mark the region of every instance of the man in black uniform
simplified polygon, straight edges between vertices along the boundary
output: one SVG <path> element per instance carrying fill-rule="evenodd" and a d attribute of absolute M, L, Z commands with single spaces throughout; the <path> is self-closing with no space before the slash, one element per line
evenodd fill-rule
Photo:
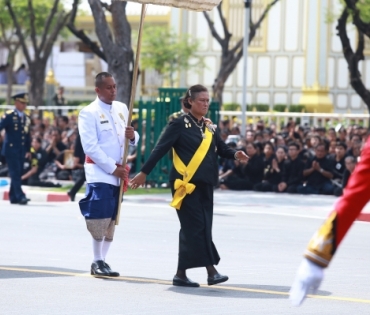
<path fill-rule="evenodd" d="M 0 131 L 5 129 L 6 133 L 1 153 L 5 157 L 8 167 L 11 182 L 9 196 L 10 202 L 13 204 L 17 204 L 26 205 L 29 201 L 22 190 L 21 185 L 21 178 L 23 170 L 23 166 L 25 158 L 30 158 L 31 154 L 30 153 L 30 127 L 31 119 L 24 113 L 28 100 L 28 96 L 25 92 L 12 96 L 15 102 L 15 109 L 7 111 L 3 116 L 0 122 Z"/>
<path fill-rule="evenodd" d="M 181 226 L 179 238 L 179 257 L 177 273 L 173 279 L 173 285 L 195 287 L 200 285 L 188 279 L 185 271 L 190 268 L 206 267 L 208 274 L 207 283 L 211 285 L 227 281 L 228 277 L 219 274 L 214 266 L 218 264 L 220 258 L 212 239 L 213 201 L 213 187 L 218 183 L 218 166 L 217 155 L 228 159 L 233 158 L 247 161 L 248 157 L 243 151 L 236 151 L 230 148 L 221 140 L 218 129 L 209 120 L 204 118 L 209 108 L 209 95 L 207 89 L 201 85 L 195 85 L 188 90 L 183 101 L 185 106 L 190 109 L 189 113 L 170 122 L 159 142 L 142 168 L 140 173 L 133 178 L 130 183 L 133 190 L 145 183 L 146 177 L 151 171 L 159 160 L 172 148 L 174 164 L 170 174 L 170 181 L 173 197 L 172 206 L 177 209 L 177 213 Z"/>
<path fill-rule="evenodd" d="M 31 156 L 25 164 L 26 166 L 25 171 L 21 178 L 22 180 L 22 184 L 25 185 L 43 187 L 61 187 L 61 184 L 55 184 L 49 181 L 41 181 L 39 177 L 44 170 L 47 162 L 48 156 L 45 150 L 41 148 L 42 142 L 41 138 L 37 137 L 33 137 L 31 144 Z"/>

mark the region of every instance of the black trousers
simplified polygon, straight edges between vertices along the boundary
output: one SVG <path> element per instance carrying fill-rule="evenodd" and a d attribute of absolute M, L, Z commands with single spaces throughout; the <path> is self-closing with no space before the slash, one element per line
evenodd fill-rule
<path fill-rule="evenodd" d="M 71 187 L 70 194 L 74 197 L 83 185 L 86 180 L 85 172 L 83 168 L 80 176 L 77 180 L 72 188 Z"/>
<path fill-rule="evenodd" d="M 178 270 L 185 270 L 190 268 L 203 267 L 210 265 L 218 265 L 220 258 L 212 239 L 213 204 L 213 186 L 199 182 L 192 194 L 186 196 L 183 200 L 180 210 L 176 210 L 180 222 L 181 228 L 179 234 L 179 249 Z M 174 191 L 173 186 L 174 182 L 171 182 L 172 193 Z"/>

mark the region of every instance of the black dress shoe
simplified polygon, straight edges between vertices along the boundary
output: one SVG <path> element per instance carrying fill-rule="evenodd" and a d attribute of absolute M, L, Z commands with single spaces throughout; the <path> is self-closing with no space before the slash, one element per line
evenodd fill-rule
<path fill-rule="evenodd" d="M 99 260 L 94 262 L 93 262 L 91 266 L 91 275 L 98 276 L 110 276 L 110 274 L 108 270 L 105 266 L 105 262 L 103 260 Z"/>
<path fill-rule="evenodd" d="M 214 275 L 215 276 L 209 277 L 207 279 L 208 285 L 214 285 L 219 283 L 226 282 L 228 280 L 228 276 L 226 276 L 222 275 L 218 273 Z"/>
<path fill-rule="evenodd" d="M 118 277 L 121 275 L 118 272 L 114 271 L 112 271 L 109 264 L 105 262 L 104 263 L 105 267 L 108 271 L 109 272 L 109 276 L 114 277 Z"/>
<path fill-rule="evenodd" d="M 182 279 L 175 275 L 173 279 L 173 285 L 176 286 L 193 287 L 199 287 L 199 283 L 194 282 L 192 281 L 188 278 L 185 279 L 187 280 Z"/>
<path fill-rule="evenodd" d="M 28 201 L 30 200 L 28 199 L 24 197 L 24 198 L 21 199 L 18 203 L 18 204 L 23 205 L 27 205 Z"/>
<path fill-rule="evenodd" d="M 72 202 L 75 201 L 75 195 L 72 195 L 70 191 L 68 191 L 67 194 L 70 198 L 70 199 Z"/>

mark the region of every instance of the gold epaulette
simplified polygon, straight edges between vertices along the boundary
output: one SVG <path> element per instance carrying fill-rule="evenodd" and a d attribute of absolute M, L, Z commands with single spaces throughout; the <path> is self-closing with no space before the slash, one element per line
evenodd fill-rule
<path fill-rule="evenodd" d="M 8 110 L 7 109 L 6 114 L 10 114 L 14 112 L 14 110 Z"/>

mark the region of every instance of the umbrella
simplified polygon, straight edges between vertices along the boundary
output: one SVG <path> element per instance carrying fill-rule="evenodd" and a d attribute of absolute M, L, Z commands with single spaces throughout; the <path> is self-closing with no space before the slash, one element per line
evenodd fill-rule
<path fill-rule="evenodd" d="M 129 108 L 128 126 L 131 125 L 133 107 L 135 95 L 138 72 L 139 56 L 140 56 L 141 44 L 142 33 L 145 15 L 146 7 L 148 4 L 161 5 L 179 8 L 194 11 L 210 11 L 219 4 L 222 0 L 129 0 L 127 1 L 140 3 L 142 4 L 137 45 L 133 75 L 130 101 Z M 119 223 L 120 217 L 121 203 L 123 192 L 123 185 L 125 181 L 121 180 L 120 188 L 120 192 L 116 220 L 116 225 L 120 224 Z M 128 153 L 128 146 L 129 142 L 126 138 L 124 156 L 122 162 L 123 167 L 125 167 Z M 125 1 L 127 0 L 119 0 L 121 1 Z"/>

